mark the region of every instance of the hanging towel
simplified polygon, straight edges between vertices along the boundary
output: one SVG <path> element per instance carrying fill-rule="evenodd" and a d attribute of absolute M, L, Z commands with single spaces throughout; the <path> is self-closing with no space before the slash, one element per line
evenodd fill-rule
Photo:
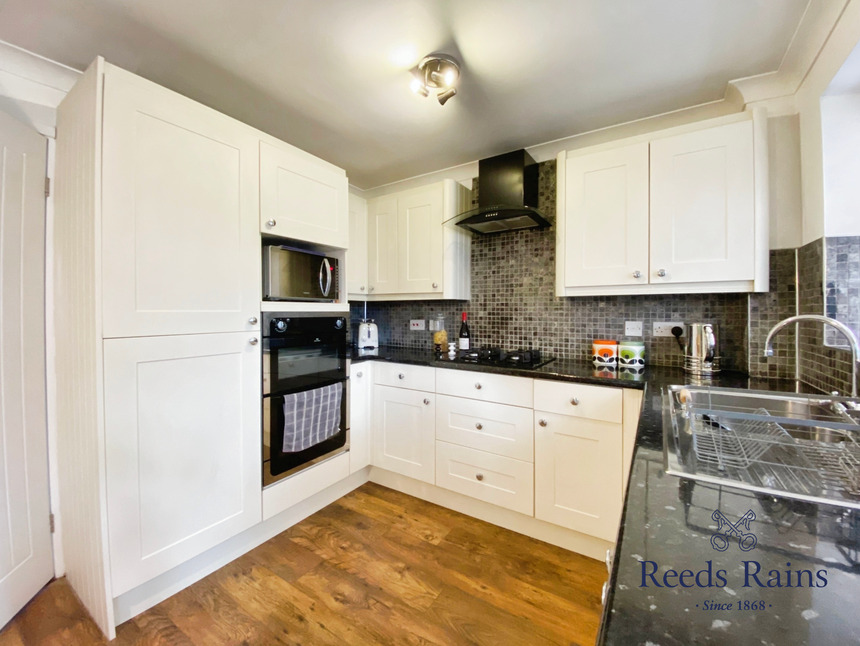
<path fill-rule="evenodd" d="M 284 396 L 284 415 L 285 421 L 283 445 L 283 453 L 293 453 L 307 449 L 335 435 L 340 427 L 343 390 L 343 383 L 339 382 L 328 386 Z"/>

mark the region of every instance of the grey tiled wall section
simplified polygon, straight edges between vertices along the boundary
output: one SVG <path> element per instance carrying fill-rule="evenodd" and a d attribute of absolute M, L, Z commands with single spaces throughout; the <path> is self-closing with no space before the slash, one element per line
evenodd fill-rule
<path fill-rule="evenodd" d="M 769 293 L 754 293 L 749 295 L 748 327 L 749 331 L 749 373 L 761 377 L 794 379 L 796 375 L 795 329 L 787 329 L 777 335 L 773 342 L 774 356 L 764 357 L 765 338 L 770 329 L 781 320 L 796 314 L 797 308 L 796 271 L 796 258 L 797 254 L 796 249 L 770 250 L 770 272 Z"/>
<path fill-rule="evenodd" d="M 856 332 L 860 332 L 860 236 L 847 236 L 826 238 L 825 314 L 842 322 Z M 827 345 L 847 348 L 848 345 L 843 335 L 833 328 L 827 328 L 825 332 Z"/>
<path fill-rule="evenodd" d="M 849 391 L 850 385 L 851 363 L 850 353 L 843 349 L 827 347 L 824 343 L 823 324 L 803 322 L 798 325 L 798 343 L 801 379 L 826 393 L 835 390 L 845 393 Z M 824 313 L 824 239 L 822 238 L 803 246 L 797 250 L 798 273 L 798 313 L 820 314 Z"/>
<path fill-rule="evenodd" d="M 561 359 L 590 359 L 592 339 L 599 338 L 623 339 L 625 320 L 642 321 L 648 362 L 657 365 L 683 366 L 683 356 L 674 338 L 653 338 L 650 332 L 654 321 L 712 322 L 719 324 L 725 368 L 747 369 L 747 338 L 748 298 L 743 294 L 648 296 L 621 296 L 558 298 L 554 295 L 555 229 L 542 231 L 526 230 L 487 236 L 475 236 L 472 241 L 472 300 L 468 302 L 378 302 L 368 304 L 368 315 L 380 323 L 380 343 L 415 348 L 431 348 L 431 333 L 409 331 L 408 319 L 429 319 L 436 311 L 445 313 L 449 326 L 449 333 L 458 331 L 460 311 L 468 311 L 472 334 L 477 345 L 498 345 L 508 348 L 535 347 Z M 540 164 L 538 208 L 554 222 L 555 217 L 556 173 L 554 160 Z M 353 303 L 352 316 L 354 325 L 362 315 L 363 304 Z"/>

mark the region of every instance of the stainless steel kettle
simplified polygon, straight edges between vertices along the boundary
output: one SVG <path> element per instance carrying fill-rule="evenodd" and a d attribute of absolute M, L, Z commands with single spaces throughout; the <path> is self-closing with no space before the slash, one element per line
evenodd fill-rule
<path fill-rule="evenodd" d="M 686 323 L 684 330 L 685 345 L 684 347 L 686 372 L 698 375 L 711 375 L 720 371 L 720 363 L 718 333 L 718 326 L 710 323 Z"/>

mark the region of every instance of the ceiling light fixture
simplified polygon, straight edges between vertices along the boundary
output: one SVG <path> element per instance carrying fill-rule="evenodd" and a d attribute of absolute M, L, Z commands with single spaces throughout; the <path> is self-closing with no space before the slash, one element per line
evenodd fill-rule
<path fill-rule="evenodd" d="M 460 70 L 458 62 L 451 56 L 436 53 L 424 57 L 411 71 L 412 77 L 411 88 L 415 93 L 425 97 L 429 96 L 430 90 L 438 90 L 437 99 L 442 106 L 457 93 L 455 86 L 459 79 Z"/>

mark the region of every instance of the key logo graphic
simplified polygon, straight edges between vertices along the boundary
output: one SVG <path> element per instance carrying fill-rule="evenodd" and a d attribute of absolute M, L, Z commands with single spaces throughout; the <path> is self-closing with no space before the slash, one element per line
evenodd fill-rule
<path fill-rule="evenodd" d="M 718 523 L 717 532 L 713 534 L 710 540 L 713 549 L 720 552 L 728 550 L 731 538 L 737 538 L 740 549 L 747 552 L 755 548 L 757 543 L 757 537 L 750 529 L 750 522 L 756 519 L 755 513 L 750 509 L 734 524 L 719 510 L 715 510 L 712 515 L 712 519 Z"/>

